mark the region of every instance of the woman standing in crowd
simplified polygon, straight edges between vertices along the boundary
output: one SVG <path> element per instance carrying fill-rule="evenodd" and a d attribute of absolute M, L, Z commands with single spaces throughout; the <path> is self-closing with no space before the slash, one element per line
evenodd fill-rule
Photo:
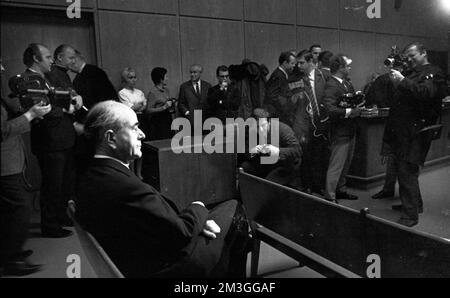
<path fill-rule="evenodd" d="M 148 130 L 146 134 L 149 140 L 160 140 L 172 138 L 173 134 L 171 128 L 171 124 L 173 119 L 173 115 L 175 111 L 174 102 L 171 98 L 167 87 L 168 81 L 167 69 L 159 67 L 155 67 L 151 72 L 151 78 L 154 84 L 148 95 L 148 103 L 145 111 L 148 125 Z"/>
<path fill-rule="evenodd" d="M 145 109 L 147 104 L 147 100 L 144 93 L 140 90 L 135 87 L 137 79 L 136 73 L 134 69 L 127 67 L 122 71 L 121 76 L 122 85 L 125 87 L 119 91 L 119 101 L 134 110 L 136 113 L 140 122 L 144 122 L 143 119 L 143 112 Z M 134 161 L 135 171 L 136 175 L 142 179 L 141 171 L 142 169 L 142 159 L 138 159 Z"/>

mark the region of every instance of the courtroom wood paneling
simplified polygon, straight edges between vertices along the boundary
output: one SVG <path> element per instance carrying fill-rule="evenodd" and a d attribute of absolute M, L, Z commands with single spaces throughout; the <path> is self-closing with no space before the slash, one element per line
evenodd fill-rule
<path fill-rule="evenodd" d="M 145 142 L 143 145 L 143 166 L 142 173 L 144 178 L 144 182 L 148 183 L 161 191 L 164 196 L 170 199 L 181 209 L 183 209 L 195 201 L 201 201 L 208 205 L 232 199 L 235 195 L 236 183 L 236 155 L 232 154 L 212 153 L 214 154 L 200 153 L 186 153 L 176 154 L 172 151 L 171 140 L 160 140 L 162 141 Z M 193 152 L 194 148 L 203 145 L 201 142 L 182 146 Z"/>
<path fill-rule="evenodd" d="M 394 1 L 390 1 L 385 3 L 382 2 L 381 9 L 381 14 L 382 18 L 375 21 L 374 32 L 393 34 L 414 34 L 417 28 L 411 27 L 411 18 L 415 19 L 416 17 L 412 15 L 412 10 L 408 2 L 404 1 L 402 6 L 398 11 L 394 7 Z M 416 15 L 420 14 L 416 12 Z"/>
<path fill-rule="evenodd" d="M 2 7 L 1 14 L 1 50 L 3 65 L 7 68 L 4 74 L 5 80 L 2 80 L 2 97 L 7 97 L 9 90 L 7 84 L 8 78 L 24 71 L 25 67 L 22 61 L 23 52 L 30 43 L 42 43 L 47 45 L 52 54 L 56 47 L 62 44 L 69 44 L 80 50 L 86 57 L 91 62 L 95 63 L 95 39 L 92 22 L 92 17 L 88 14 L 82 14 L 82 18 L 74 20 L 69 22 L 64 11 L 54 10 L 46 10 L 26 8 Z"/>
<path fill-rule="evenodd" d="M 49 5 L 54 6 L 60 6 L 67 7 L 72 3 L 69 3 L 65 0 L 19 0 L 21 1 L 13 0 L 1 0 L 0 2 L 10 3 L 17 4 L 25 4 L 38 5 L 45 6 Z M 91 8 L 95 7 L 95 5 L 94 0 L 82 0 L 80 1 L 81 7 Z"/>
<path fill-rule="evenodd" d="M 204 68 L 204 70 L 202 78 L 208 81 L 214 86 L 216 83 L 215 73 L 217 66 L 222 65 L 239 64 L 244 57 L 244 41 L 241 22 L 235 21 L 198 19 L 190 18 L 181 18 L 181 36 L 182 70 L 183 75 L 182 77 L 184 81 L 189 79 L 189 66 L 195 63 L 201 64 Z"/>
<path fill-rule="evenodd" d="M 279 0 L 275 1 L 271 0 L 244 0 L 245 10 L 245 20 L 254 21 L 281 23 L 294 24 L 296 23 L 296 0 Z"/>
<path fill-rule="evenodd" d="M 341 52 L 346 55 L 347 55 L 353 60 L 352 69 L 350 75 L 351 78 L 356 90 L 363 90 L 364 85 L 368 82 L 368 79 L 375 69 L 375 34 L 371 33 L 358 32 L 354 31 L 341 31 Z"/>
<path fill-rule="evenodd" d="M 339 27 L 339 1 L 333 0 L 297 0 L 298 2 L 297 24 L 322 27 L 337 28 Z"/>
<path fill-rule="evenodd" d="M 365 0 L 341 0 L 340 3 L 339 13 L 340 15 L 340 28 L 348 30 L 368 31 L 370 32 L 374 31 L 376 19 L 369 19 L 367 15 L 367 9 L 368 5 Z"/>
<path fill-rule="evenodd" d="M 98 5 L 99 9 L 105 9 L 118 10 L 140 12 L 147 12 L 160 13 L 177 14 L 177 0 L 131 0 L 98 0 Z"/>
<path fill-rule="evenodd" d="M 339 52 L 339 31 L 334 29 L 317 28 L 309 27 L 298 27 L 297 32 L 298 36 L 297 43 L 298 41 L 297 50 L 305 49 L 309 49 L 310 46 L 314 44 L 320 44 L 323 50 L 327 50 L 331 51 L 336 54 Z"/>
<path fill-rule="evenodd" d="M 408 0 L 407 4 L 410 10 L 410 26 L 411 34 L 426 37 L 437 37 L 445 35 L 450 29 L 450 13 L 443 8 L 442 1 Z"/>
<path fill-rule="evenodd" d="M 109 12 L 99 11 L 100 45 L 103 67 L 118 90 L 120 86 L 120 73 L 123 68 L 127 67 L 131 67 L 136 70 L 138 78 L 137 87 L 147 93 L 152 83 L 150 77 L 151 69 L 155 67 L 164 67 L 168 70 L 169 82 L 169 89 L 175 96 L 180 81 L 179 68 L 180 63 L 179 54 L 179 37 L 178 22 L 176 17 L 169 16 L 149 15 L 129 13 Z"/>
<path fill-rule="evenodd" d="M 229 0 L 225 1 L 221 0 L 180 0 L 180 14 L 184 15 L 217 18 L 236 19 L 240 20 L 243 16 L 243 0 Z"/>
<path fill-rule="evenodd" d="M 245 25 L 246 35 L 246 58 L 248 58 L 259 63 L 265 64 L 271 73 L 278 65 L 278 59 L 281 52 L 287 51 L 296 48 L 296 30 L 294 26 L 267 24 L 247 23 Z"/>

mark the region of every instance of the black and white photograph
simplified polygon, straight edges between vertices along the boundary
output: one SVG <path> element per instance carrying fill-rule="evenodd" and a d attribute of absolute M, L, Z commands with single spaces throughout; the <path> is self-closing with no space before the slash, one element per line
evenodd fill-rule
<path fill-rule="evenodd" d="M 450 0 L 10 0 L 1 0 L 1 165 L 0 200 L 0 279 L 114 279 L 145 279 L 173 295 L 275 294 L 294 286 L 285 282 L 299 279 L 331 279 L 450 278 Z"/>

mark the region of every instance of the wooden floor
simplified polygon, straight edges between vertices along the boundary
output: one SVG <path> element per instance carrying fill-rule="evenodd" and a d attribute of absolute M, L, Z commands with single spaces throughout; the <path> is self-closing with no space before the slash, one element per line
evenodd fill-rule
<path fill-rule="evenodd" d="M 38 222 L 39 218 L 37 212 L 33 217 L 33 223 L 31 229 L 31 236 L 26 245 L 26 249 L 34 249 L 34 254 L 29 258 L 33 263 L 45 264 L 44 270 L 26 277 L 31 278 L 67 278 L 66 271 L 69 265 L 67 257 L 73 254 L 79 255 L 81 259 L 81 278 L 93 278 L 97 276 L 86 259 L 76 235 L 63 239 L 45 239 L 40 237 Z M 424 173 L 420 176 L 420 181 L 424 203 L 424 213 L 420 218 L 420 223 L 414 229 L 439 236 L 450 240 L 450 164 L 445 167 Z M 264 244 L 261 249 L 259 273 L 262 277 L 291 278 L 312 278 L 321 276 L 307 268 L 298 268 L 295 261 Z M 391 211 L 391 204 L 399 203 L 399 199 L 385 200 L 373 200 L 369 197 L 381 189 L 380 187 L 367 191 L 359 191 L 355 190 L 351 192 L 360 196 L 360 200 L 352 202 L 346 201 L 341 204 L 359 210 L 363 208 L 369 208 L 372 215 L 394 221 L 400 217 L 399 212 Z"/>

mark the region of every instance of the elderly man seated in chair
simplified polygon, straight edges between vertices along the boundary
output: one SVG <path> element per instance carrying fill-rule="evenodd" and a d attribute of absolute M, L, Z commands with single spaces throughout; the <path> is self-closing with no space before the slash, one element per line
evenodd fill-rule
<path fill-rule="evenodd" d="M 89 113 L 85 125 L 85 133 L 91 145 L 95 147 L 95 155 L 79 186 L 77 193 L 77 218 L 84 228 L 96 238 L 117 266 L 126 277 L 139 278 L 145 277 L 172 278 L 245 277 L 247 252 L 249 247 L 248 226 L 240 205 L 235 201 L 229 201 L 221 204 L 210 210 L 201 202 L 194 202 L 183 211 L 179 211 L 173 203 L 162 196 L 157 190 L 141 181 L 129 168 L 129 163 L 133 160 L 141 157 L 141 141 L 146 137 L 139 127 L 135 112 L 123 104 L 111 101 L 98 103 Z"/>

